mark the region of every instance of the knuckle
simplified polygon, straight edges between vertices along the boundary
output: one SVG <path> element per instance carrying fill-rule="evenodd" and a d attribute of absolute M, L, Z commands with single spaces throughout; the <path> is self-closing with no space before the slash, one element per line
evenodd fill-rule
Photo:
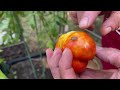
<path fill-rule="evenodd" d="M 59 63 L 59 68 L 63 70 L 64 68 L 65 70 L 66 65 L 64 63 L 62 59 L 61 59 Z"/>
<path fill-rule="evenodd" d="M 61 60 L 60 59 L 59 66 L 61 68 L 62 68 L 63 64 Z"/>
<path fill-rule="evenodd" d="M 54 67 L 52 62 L 50 62 L 48 63 L 49 67 Z"/>
<path fill-rule="evenodd" d="M 53 61 L 56 59 L 53 57 L 52 57 L 48 64 L 50 68 L 56 67 L 55 66 L 55 65 Z"/>

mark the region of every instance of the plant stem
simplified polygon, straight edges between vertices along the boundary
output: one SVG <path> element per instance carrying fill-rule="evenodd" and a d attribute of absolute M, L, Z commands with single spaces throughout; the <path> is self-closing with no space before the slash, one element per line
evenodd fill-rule
<path fill-rule="evenodd" d="M 33 15 L 35 26 L 37 38 L 38 45 L 39 51 L 40 49 L 39 55 L 40 53 L 40 60 L 42 57 L 41 49 L 39 47 L 40 47 L 40 43 L 38 35 L 39 34 L 38 30 L 36 17 L 35 12 L 36 11 L 33 11 Z M 41 59 L 40 62 L 42 66 L 42 77 L 45 78 L 45 67 Z"/>
<path fill-rule="evenodd" d="M 19 36 L 21 41 L 25 40 L 24 39 L 23 34 L 23 29 L 20 23 L 19 18 L 15 11 L 12 12 L 13 14 L 14 19 L 17 24 L 18 25 L 16 25 L 19 30 L 20 34 L 20 36 Z"/>
<path fill-rule="evenodd" d="M 24 39 L 23 32 L 24 30 L 21 24 L 18 16 L 14 10 L 12 13 L 14 17 L 14 21 L 15 20 L 17 25 L 17 29 L 21 31 L 21 35 L 20 35 L 23 42 L 24 40 L 24 44 L 26 51 L 27 55 L 28 55 L 31 66 L 33 71 L 34 77 L 36 80 L 37 78 L 37 76 L 34 65 L 33 66 L 32 60 L 30 56 L 30 53 L 29 48 L 27 44 Z"/>
<path fill-rule="evenodd" d="M 44 14 L 40 12 L 41 16 L 40 14 L 39 16 L 42 22 L 44 27 L 48 26 L 50 25 L 46 22 L 44 21 L 46 21 L 44 17 Z M 46 28 L 45 30 L 49 37 L 52 41 L 55 45 L 55 41 L 53 37 L 48 33 L 48 29 Z"/>

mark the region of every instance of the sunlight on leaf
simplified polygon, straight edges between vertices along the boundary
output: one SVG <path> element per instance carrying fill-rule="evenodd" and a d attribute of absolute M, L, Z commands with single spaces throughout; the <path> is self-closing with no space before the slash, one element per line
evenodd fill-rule
<path fill-rule="evenodd" d="M 0 30 L 3 30 L 8 28 L 9 22 L 10 21 L 9 18 L 7 18 L 3 20 L 0 22 Z"/>
<path fill-rule="evenodd" d="M 8 79 L 4 73 L 0 70 L 0 79 Z"/>
<path fill-rule="evenodd" d="M 53 48 L 53 43 L 50 39 L 47 43 L 47 47 L 53 49 L 54 47 Z"/>

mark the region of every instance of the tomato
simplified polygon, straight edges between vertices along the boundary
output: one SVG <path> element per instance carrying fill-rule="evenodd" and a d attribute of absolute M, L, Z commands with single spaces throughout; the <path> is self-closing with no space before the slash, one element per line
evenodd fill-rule
<path fill-rule="evenodd" d="M 69 48 L 71 51 L 73 55 L 73 61 L 72 65 L 76 73 L 82 72 L 86 67 L 88 63 L 88 61 L 93 59 L 96 53 L 96 46 L 95 41 L 90 37 L 92 36 L 89 36 L 86 32 L 80 31 L 71 31 L 65 34 L 62 34 L 59 38 L 56 44 L 56 48 L 61 48 L 63 52 L 65 48 Z"/>
<path fill-rule="evenodd" d="M 75 59 L 73 59 L 72 64 L 72 66 L 75 72 L 78 73 L 83 72 L 85 69 L 88 63 L 89 62 L 85 62 Z"/>

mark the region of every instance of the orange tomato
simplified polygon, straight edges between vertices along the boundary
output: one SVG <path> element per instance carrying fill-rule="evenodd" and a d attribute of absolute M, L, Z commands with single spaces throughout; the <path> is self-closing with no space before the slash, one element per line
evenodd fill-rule
<path fill-rule="evenodd" d="M 85 69 L 88 63 L 89 62 L 85 62 L 75 59 L 73 59 L 72 64 L 72 66 L 75 72 L 78 73 L 83 72 Z"/>
<path fill-rule="evenodd" d="M 79 73 L 83 71 L 86 67 L 88 63 L 88 61 L 93 59 L 96 53 L 96 45 L 94 41 L 86 32 L 80 31 L 71 31 L 65 34 L 62 34 L 59 38 L 56 44 L 56 48 L 61 48 L 62 50 L 62 52 L 65 48 L 69 48 L 71 51 L 73 55 L 73 61 L 72 65 L 76 73 Z"/>

